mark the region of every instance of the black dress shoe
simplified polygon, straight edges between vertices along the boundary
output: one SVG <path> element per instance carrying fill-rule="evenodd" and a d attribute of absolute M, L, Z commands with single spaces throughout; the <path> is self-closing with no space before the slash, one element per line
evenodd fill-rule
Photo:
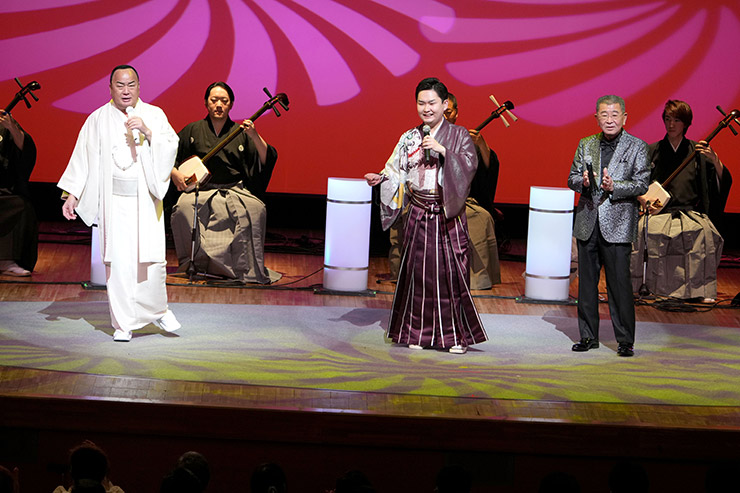
<path fill-rule="evenodd" d="M 580 352 L 584 352 L 589 350 L 594 349 L 599 347 L 599 341 L 595 339 L 589 338 L 583 338 L 577 343 L 572 346 L 572 351 Z"/>
<path fill-rule="evenodd" d="M 632 357 L 634 354 L 634 350 L 632 346 L 620 344 L 618 347 L 617 351 L 617 355 L 623 357 Z"/>

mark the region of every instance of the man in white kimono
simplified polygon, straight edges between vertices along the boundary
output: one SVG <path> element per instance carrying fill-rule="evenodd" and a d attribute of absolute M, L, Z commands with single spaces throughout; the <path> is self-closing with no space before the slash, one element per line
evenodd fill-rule
<path fill-rule="evenodd" d="M 132 331 L 153 323 L 169 333 L 181 327 L 167 305 L 165 241 L 162 199 L 167 191 L 178 144 L 178 138 L 161 109 L 139 100 L 139 77 L 135 69 L 127 64 L 113 68 L 110 79 L 110 92 L 112 100 L 92 113 L 83 125 L 68 165 L 58 185 L 67 195 L 62 211 L 65 218 L 72 220 L 79 216 L 89 226 L 97 221 L 101 237 L 101 252 L 106 269 L 108 299 L 115 341 L 129 342 Z"/>

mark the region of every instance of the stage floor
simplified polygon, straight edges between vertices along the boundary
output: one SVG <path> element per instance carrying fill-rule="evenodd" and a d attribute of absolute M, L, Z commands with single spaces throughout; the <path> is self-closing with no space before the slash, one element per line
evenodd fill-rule
<path fill-rule="evenodd" d="M 270 286 L 249 285 L 239 286 L 227 282 L 201 281 L 190 283 L 186 277 L 175 272 L 177 263 L 173 249 L 168 249 L 168 292 L 170 302 L 177 304 L 199 304 L 292 305 L 389 309 L 395 284 L 386 280 L 388 270 L 386 258 L 371 257 L 367 293 L 345 295 L 327 294 L 322 289 L 322 232 L 302 231 L 282 231 L 273 235 L 266 256 L 266 264 L 284 275 L 279 282 Z M 68 223 L 44 223 L 42 227 L 39 261 L 31 278 L 0 277 L 0 301 L 67 302 L 77 303 L 106 301 L 106 291 L 82 287 L 90 278 L 89 238 L 84 227 L 70 228 Z M 629 424 L 637 420 L 643 426 L 673 426 L 676 422 L 661 403 L 658 410 L 652 410 L 650 405 L 624 405 L 618 402 L 590 403 L 567 400 L 543 401 L 508 399 L 499 402 L 473 398 L 475 404 L 471 416 L 519 419 L 568 420 L 570 413 L 579 424 L 591 420 L 602 423 Z M 636 306 L 637 328 L 636 356 L 631 362 L 648 359 L 652 351 L 641 352 L 641 324 L 667 324 L 733 328 L 740 329 L 740 307 L 731 306 L 730 301 L 740 289 L 740 272 L 734 258 L 727 256 L 718 272 L 719 294 L 716 305 L 702 304 L 680 305 L 669 310 L 656 308 L 657 304 L 652 299 Z M 524 283 L 523 245 L 514 243 L 501 262 L 502 283 L 489 290 L 474 292 L 476 305 L 482 314 L 521 315 L 549 318 L 575 319 L 577 307 L 573 304 L 523 303 Z M 44 383 L 44 371 L 34 372 L 34 378 L 21 385 L 15 380 L 27 370 L 4 366 L 0 391 L 33 395 L 38 393 L 75 397 L 119 397 L 153 399 L 150 383 L 133 380 L 125 385 L 117 384 L 106 390 L 97 376 L 95 385 L 83 383 L 90 378 L 83 374 L 51 372 L 49 382 L 67 382 L 55 389 L 55 383 Z M 236 406 L 262 406 L 274 400 L 251 399 L 256 394 L 276 395 L 285 393 L 285 389 L 267 387 L 261 392 L 249 392 L 246 399 L 224 399 L 227 394 L 243 395 L 243 391 L 208 392 L 208 382 L 189 383 L 163 382 L 156 388 L 173 387 L 166 393 L 168 402 L 176 402 L 179 388 L 189 387 L 188 397 L 199 394 L 198 402 L 206 404 L 209 395 L 218 394 L 217 404 L 222 405 L 227 401 Z M 701 410 L 693 406 L 691 414 L 680 408 L 682 427 L 734 427 L 740 425 L 740 415 L 726 408 Z M 363 392 L 356 396 L 352 391 L 321 396 L 321 390 L 315 390 L 309 401 L 322 406 L 308 405 L 300 399 L 295 404 L 296 408 L 315 408 L 367 412 L 369 408 Z M 412 400 L 420 405 L 415 410 L 396 396 L 378 409 L 384 412 L 394 412 L 438 415 L 440 409 L 445 409 L 444 396 L 415 396 Z M 551 347 L 538 345 L 536 351 L 562 354 L 576 362 L 590 355 L 570 353 L 570 341 Z M 613 339 L 607 304 L 601 303 L 603 339 Z M 455 403 L 454 415 L 466 416 L 466 407 Z M 571 284 L 571 295 L 575 297 L 577 290 L 577 277 Z M 193 393 L 192 386 L 203 386 L 201 391 Z M 462 365 L 470 355 L 462 355 L 459 360 Z M 603 276 L 599 290 L 605 295 Z M 296 249 L 295 244 L 301 244 L 305 254 Z M 100 327 L 107 325 L 103 312 Z M 574 340 L 578 335 L 569 331 L 567 335 Z M 496 333 L 491 333 L 491 342 L 495 344 Z M 723 416 L 730 421 L 718 421 L 718 416 Z"/>

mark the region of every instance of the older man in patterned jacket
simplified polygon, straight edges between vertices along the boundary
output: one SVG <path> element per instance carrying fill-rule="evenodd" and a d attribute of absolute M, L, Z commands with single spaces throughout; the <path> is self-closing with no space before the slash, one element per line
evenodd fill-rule
<path fill-rule="evenodd" d="M 647 144 L 623 130 L 627 117 L 624 100 L 619 96 L 609 95 L 598 98 L 595 115 L 602 132 L 582 139 L 579 143 L 568 178 L 569 187 L 580 194 L 575 216 L 574 233 L 578 245 L 579 277 L 578 312 L 580 341 L 573 345 L 572 350 L 582 352 L 599 347 L 598 285 L 602 264 L 605 270 L 609 308 L 618 348 L 617 355 L 628 357 L 634 355 L 635 313 L 630 277 L 630 259 L 631 243 L 636 239 L 638 220 L 638 197 L 647 191 L 650 173 L 647 158 Z"/>

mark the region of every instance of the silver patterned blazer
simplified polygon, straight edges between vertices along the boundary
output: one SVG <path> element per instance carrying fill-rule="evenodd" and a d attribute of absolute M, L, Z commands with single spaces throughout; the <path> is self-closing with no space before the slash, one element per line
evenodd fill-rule
<path fill-rule="evenodd" d="M 638 204 L 636 197 L 644 194 L 648 191 L 650 172 L 647 156 L 647 143 L 623 130 L 619 141 L 607 169 L 614 182 L 614 190 L 609 194 L 600 188 L 602 176 L 600 161 L 601 154 L 600 145 L 602 133 L 592 135 L 581 140 L 576 151 L 568 180 L 568 187 L 580 194 L 576 210 L 573 235 L 580 240 L 588 240 L 598 219 L 601 233 L 605 240 L 611 243 L 628 243 L 636 240 L 638 225 Z M 583 175 L 589 161 L 598 179 L 593 194 L 589 188 L 583 189 Z"/>

